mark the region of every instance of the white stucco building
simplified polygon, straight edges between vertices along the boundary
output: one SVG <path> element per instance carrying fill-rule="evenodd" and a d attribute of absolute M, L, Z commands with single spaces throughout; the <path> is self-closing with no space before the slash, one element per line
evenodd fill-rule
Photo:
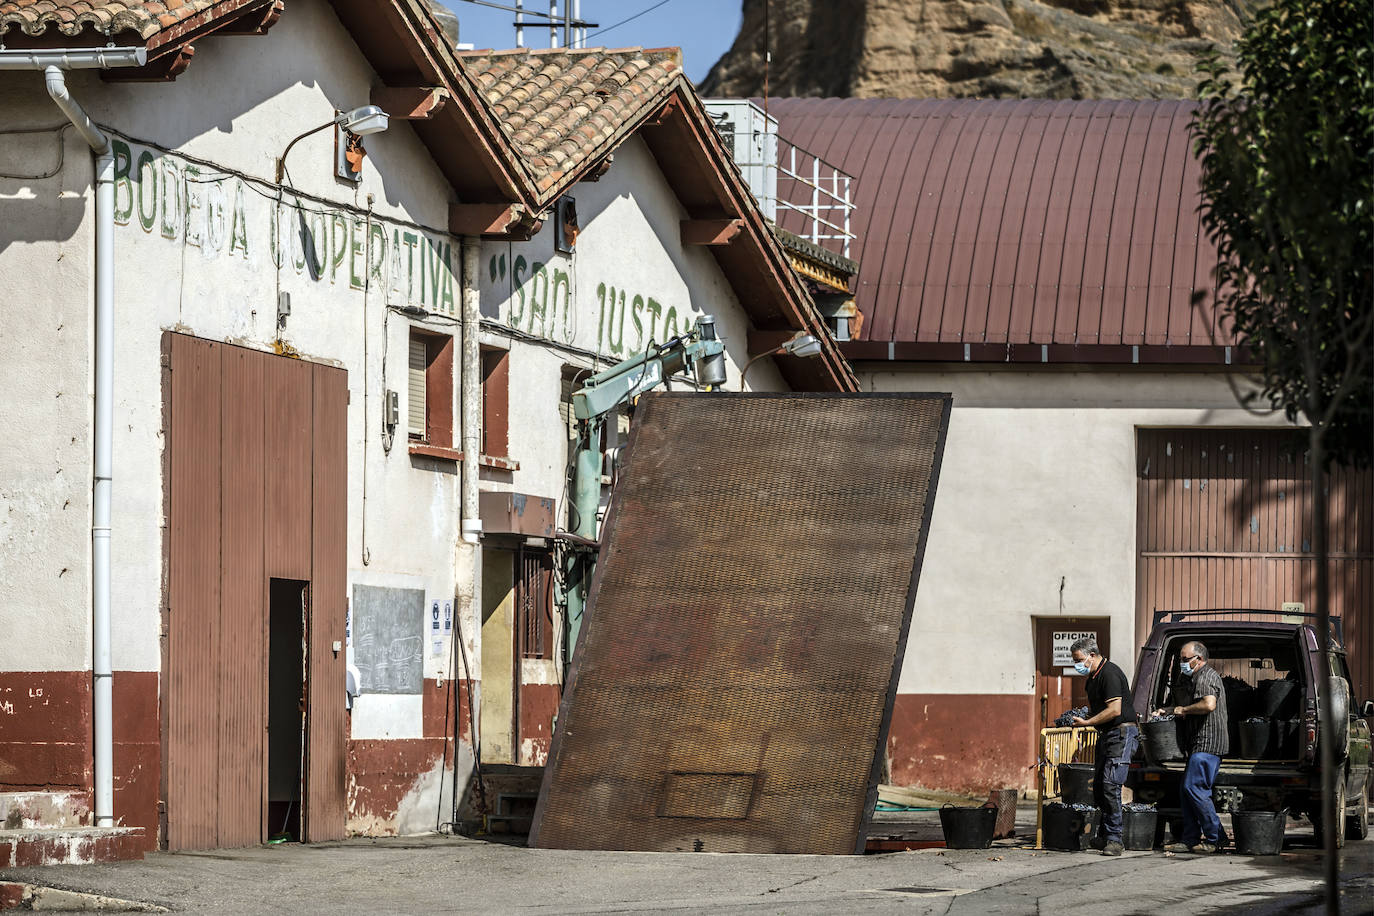
<path fill-rule="evenodd" d="M 0 359 L 6 438 L 0 448 L 0 734 L 0 790 L 17 811 L 42 794 L 52 826 L 109 815 L 131 848 L 195 848 L 256 843 L 280 832 L 307 839 L 431 829 L 452 816 L 451 787 L 466 783 L 477 699 L 492 760 L 541 764 L 557 701 L 561 622 L 538 583 L 551 558 L 548 527 L 564 523 L 568 385 L 712 314 L 726 342 L 729 388 L 738 390 L 752 330 L 825 332 L 670 54 L 490 55 L 460 60 L 422 3 L 297 1 L 221 8 L 197 1 L 165 13 L 96 11 L 75 22 L 0 7 L 7 51 L 0 79 L 0 270 L 9 290 Z M 102 588 L 90 546 L 104 534 L 94 493 L 100 290 L 111 291 L 113 403 L 109 586 L 112 718 L 93 700 L 94 605 Z M 596 83 L 568 81 L 508 106 L 486 78 L 503 67 L 576 68 L 620 81 L 614 105 L 598 113 Z M 807 363 L 766 360 L 750 371 L 750 388 L 852 389 L 849 368 L 827 337 L 825 354 Z M 44 89 L 46 65 L 109 143 L 108 206 L 95 191 L 100 162 Z M 388 129 L 366 136 L 357 180 L 337 175 L 353 138 L 332 126 L 336 115 L 372 103 L 391 113 Z M 75 48 L 122 46 L 129 68 L 85 67 L 22 50 L 60 40 Z M 575 244 L 554 252 L 560 200 L 576 199 Z M 95 255 L 101 225 L 111 227 L 110 286 Z M 534 148 L 514 120 L 553 117 Z M 522 71 L 503 86 L 548 86 Z"/>

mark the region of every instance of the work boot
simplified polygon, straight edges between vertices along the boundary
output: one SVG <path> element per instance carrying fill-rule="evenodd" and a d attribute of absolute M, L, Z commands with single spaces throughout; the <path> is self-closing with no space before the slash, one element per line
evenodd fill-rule
<path fill-rule="evenodd" d="M 1102 850 L 1102 855 L 1107 856 L 1121 856 L 1124 850 L 1123 843 L 1116 841 L 1107 841 Z"/>
<path fill-rule="evenodd" d="M 1218 848 L 1215 844 L 1204 840 L 1190 849 L 1191 853 L 1208 855 L 1216 853 Z"/>
<path fill-rule="evenodd" d="M 1192 852 L 1194 847 L 1182 842 L 1175 842 L 1164 847 L 1164 851 L 1172 853 L 1187 853 Z"/>

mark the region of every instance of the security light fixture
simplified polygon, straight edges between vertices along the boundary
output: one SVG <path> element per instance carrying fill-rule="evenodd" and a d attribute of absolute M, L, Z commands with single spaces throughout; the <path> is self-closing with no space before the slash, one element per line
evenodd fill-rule
<path fill-rule="evenodd" d="M 285 173 L 285 160 L 296 143 L 308 136 L 332 127 L 341 135 L 335 140 L 339 151 L 335 159 L 352 167 L 344 175 L 344 164 L 339 166 L 340 175 L 356 181 L 360 179 L 361 158 L 366 153 L 362 148 L 361 137 L 387 130 L 389 115 L 378 106 L 369 105 L 337 113 L 334 119 L 304 132 L 292 139 L 276 162 L 275 182 L 281 184 Z"/>
<path fill-rule="evenodd" d="M 767 356 L 788 355 L 798 358 L 809 358 L 817 356 L 822 352 L 822 346 L 819 340 L 813 335 L 800 331 L 776 348 L 757 354 L 748 361 L 741 373 L 741 391 L 744 391 L 744 380 L 753 364 Z"/>
<path fill-rule="evenodd" d="M 780 349 L 783 353 L 800 358 L 809 358 L 819 355 L 821 351 L 821 345 L 818 339 L 811 334 L 799 333 L 782 345 Z"/>

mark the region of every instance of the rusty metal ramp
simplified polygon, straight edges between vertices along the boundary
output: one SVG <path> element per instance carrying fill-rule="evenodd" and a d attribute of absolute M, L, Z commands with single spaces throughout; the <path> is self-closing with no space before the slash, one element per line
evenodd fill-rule
<path fill-rule="evenodd" d="M 531 846 L 582 849 L 837 854 L 862 853 L 874 804 L 952 402 L 948 395 L 648 394 L 640 402 L 605 531 L 584 625 L 564 693 L 530 839 Z"/>

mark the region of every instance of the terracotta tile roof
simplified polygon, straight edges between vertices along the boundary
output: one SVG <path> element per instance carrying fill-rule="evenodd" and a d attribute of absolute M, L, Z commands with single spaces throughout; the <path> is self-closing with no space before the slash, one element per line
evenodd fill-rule
<path fill-rule="evenodd" d="M 74 37 L 87 27 L 101 34 L 111 35 L 130 30 L 145 39 L 213 6 L 218 0 L 100 0 L 0 0 L 0 34 L 16 28 L 31 36 L 42 35 L 50 29 Z"/>
<path fill-rule="evenodd" d="M 681 73 L 680 52 L 677 48 L 645 50 L 640 48 L 480 51 L 460 53 L 462 64 L 498 123 L 542 190 L 552 186 L 564 175 L 614 147 L 614 139 L 653 101 L 662 97 Z"/>

